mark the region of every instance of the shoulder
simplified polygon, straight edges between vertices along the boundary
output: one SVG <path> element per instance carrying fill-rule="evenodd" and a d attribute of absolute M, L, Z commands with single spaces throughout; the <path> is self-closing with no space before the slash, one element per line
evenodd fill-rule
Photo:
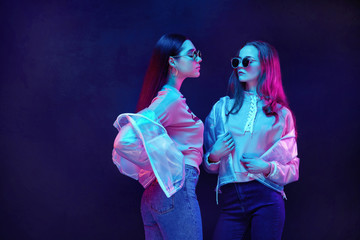
<path fill-rule="evenodd" d="M 231 103 L 232 99 L 228 96 L 223 96 L 225 97 L 221 97 L 213 106 L 213 110 L 217 110 L 221 109 L 224 105 L 228 105 L 230 101 Z"/>
<path fill-rule="evenodd" d="M 293 114 L 291 110 L 289 108 L 279 104 L 277 104 L 278 110 L 279 108 L 278 112 L 279 118 L 280 118 L 286 122 L 291 122 L 295 121 L 293 119 Z"/>
<path fill-rule="evenodd" d="M 151 105 L 156 106 L 161 105 L 164 107 L 171 107 L 175 105 L 182 104 L 180 103 L 185 102 L 185 100 L 180 92 L 175 89 L 164 87 L 158 92 L 158 93 L 156 97 L 152 100 Z"/>
<path fill-rule="evenodd" d="M 218 101 L 220 103 L 225 103 L 231 100 L 229 96 L 223 96 L 225 97 L 221 97 Z"/>
<path fill-rule="evenodd" d="M 179 91 L 176 90 L 176 89 L 164 86 L 158 93 L 156 97 L 155 97 L 153 101 L 159 99 L 170 101 L 175 101 L 183 96 L 182 95 Z"/>
<path fill-rule="evenodd" d="M 208 115 L 206 119 L 206 121 L 216 121 L 217 118 L 221 118 L 222 116 L 223 111 L 223 107 L 228 105 L 228 103 L 232 100 L 228 97 L 230 96 L 223 96 L 225 97 L 221 97 L 213 106 L 210 113 Z"/>
<path fill-rule="evenodd" d="M 284 106 L 280 104 L 277 104 L 277 108 L 279 109 L 278 114 L 285 117 L 286 116 L 290 114 L 291 116 L 291 110 L 287 107 Z"/>

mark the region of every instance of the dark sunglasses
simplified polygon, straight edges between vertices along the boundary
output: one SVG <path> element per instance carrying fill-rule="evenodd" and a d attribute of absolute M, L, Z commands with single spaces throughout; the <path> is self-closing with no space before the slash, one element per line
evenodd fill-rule
<path fill-rule="evenodd" d="M 200 50 L 196 50 L 198 51 L 194 51 L 191 55 L 183 55 L 171 56 L 175 58 L 176 57 L 187 57 L 185 56 L 193 58 L 194 61 L 197 61 L 198 56 L 200 58 L 202 58 L 202 54 L 201 54 Z"/>
<path fill-rule="evenodd" d="M 242 58 L 235 57 L 231 59 L 231 66 L 234 68 L 236 68 L 240 66 L 240 63 L 242 63 L 243 67 L 245 68 L 249 66 L 249 64 L 255 61 L 257 61 L 249 57 L 247 57 L 243 58 L 241 62 L 241 59 Z"/>

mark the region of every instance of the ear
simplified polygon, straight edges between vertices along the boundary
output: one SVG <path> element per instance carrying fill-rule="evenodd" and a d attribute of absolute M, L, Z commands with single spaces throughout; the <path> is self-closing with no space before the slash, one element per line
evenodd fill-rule
<path fill-rule="evenodd" d="M 175 67 L 175 59 L 174 58 L 170 56 L 168 61 L 170 66 Z"/>

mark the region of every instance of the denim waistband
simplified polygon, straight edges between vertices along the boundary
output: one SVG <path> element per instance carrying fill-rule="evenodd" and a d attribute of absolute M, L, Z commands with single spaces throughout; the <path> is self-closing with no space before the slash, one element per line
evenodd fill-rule
<path fill-rule="evenodd" d="M 185 171 L 188 170 L 194 170 L 199 174 L 200 174 L 199 170 L 195 167 L 191 165 L 185 164 Z"/>

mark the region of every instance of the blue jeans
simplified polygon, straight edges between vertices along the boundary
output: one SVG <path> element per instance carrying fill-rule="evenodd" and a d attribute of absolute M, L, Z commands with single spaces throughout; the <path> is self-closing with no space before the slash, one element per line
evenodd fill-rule
<path fill-rule="evenodd" d="M 246 239 L 259 240 L 280 240 L 282 234 L 285 218 L 285 214 L 284 201 L 280 193 L 273 190 L 254 180 L 254 181 L 243 183 L 235 183 L 227 184 L 221 187 L 222 192 L 219 196 L 219 203 L 221 210 L 220 216 L 218 220 L 214 235 L 214 239 L 219 239 L 223 240 L 230 239 L 237 239 L 242 240 Z"/>
<path fill-rule="evenodd" d="M 185 182 L 183 187 L 168 199 L 156 181 L 152 182 L 144 191 L 141 202 L 141 211 L 145 232 L 145 238 L 148 240 L 163 239 L 178 240 L 191 239 L 198 240 L 202 239 L 202 227 L 200 209 L 195 191 L 199 175 L 199 174 L 196 168 L 185 164 Z"/>

